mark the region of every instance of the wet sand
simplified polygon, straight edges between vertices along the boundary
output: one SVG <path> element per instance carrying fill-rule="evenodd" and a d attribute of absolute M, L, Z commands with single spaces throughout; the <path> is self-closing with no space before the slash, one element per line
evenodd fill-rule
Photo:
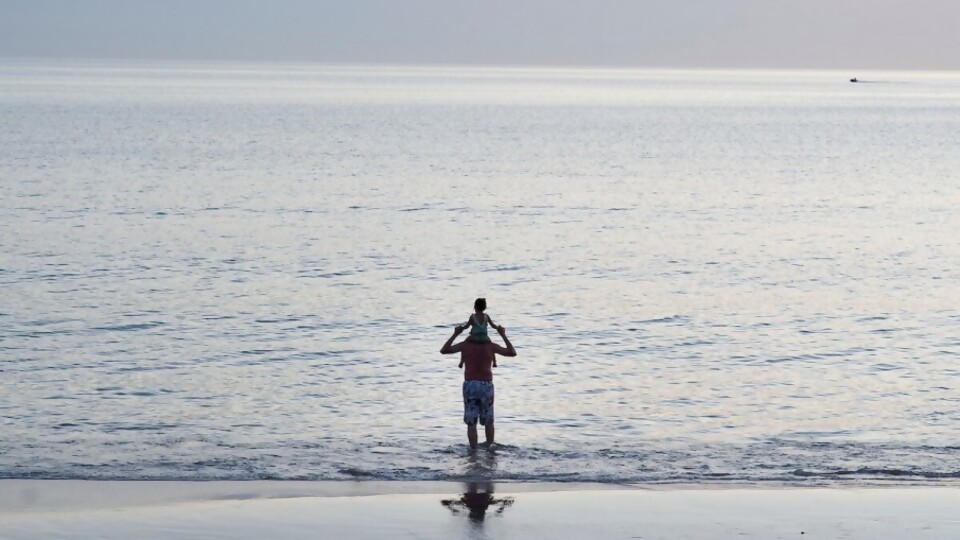
<path fill-rule="evenodd" d="M 960 489 L 949 487 L 838 488 L 799 488 L 686 486 L 648 487 L 567 484 L 402 482 L 150 482 L 36 481 L 0 480 L 0 539 L 66 538 L 82 539 L 151 538 L 243 538 L 458 539 L 618 538 L 631 539 L 771 539 L 782 538 L 872 540 L 960 538 Z"/>

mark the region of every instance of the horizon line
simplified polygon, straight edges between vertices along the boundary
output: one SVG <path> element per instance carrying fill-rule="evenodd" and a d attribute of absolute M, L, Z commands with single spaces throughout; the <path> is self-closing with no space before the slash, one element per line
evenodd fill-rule
<path fill-rule="evenodd" d="M 320 60 L 213 58 L 148 57 L 133 58 L 129 57 L 85 56 L 8 56 L 0 54 L 0 61 L 28 62 L 101 63 L 183 63 L 251 65 L 292 65 L 326 67 L 412 68 L 457 69 L 507 69 L 603 71 L 657 70 L 676 71 L 772 71 L 843 72 L 855 75 L 860 72 L 905 72 L 960 73 L 960 68 L 886 67 L 829 67 L 801 66 L 695 65 L 679 65 L 591 64 L 533 63 L 521 62 L 499 63 L 465 61 L 461 62 L 419 61 L 421 62 L 354 60 L 346 61 Z"/>

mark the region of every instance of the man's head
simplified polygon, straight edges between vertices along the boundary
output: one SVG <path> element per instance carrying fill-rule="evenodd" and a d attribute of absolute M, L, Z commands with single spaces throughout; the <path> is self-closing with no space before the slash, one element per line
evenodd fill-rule
<path fill-rule="evenodd" d="M 479 312 L 485 311 L 486 307 L 487 307 L 485 298 L 477 298 L 474 304 L 474 309 L 477 311 L 481 311 Z"/>

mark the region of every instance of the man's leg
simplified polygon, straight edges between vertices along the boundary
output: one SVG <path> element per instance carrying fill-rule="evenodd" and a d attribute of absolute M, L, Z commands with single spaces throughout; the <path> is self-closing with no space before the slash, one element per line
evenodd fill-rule
<path fill-rule="evenodd" d="M 482 416 L 485 421 L 485 430 L 486 442 L 488 446 L 494 444 L 494 436 L 495 432 L 494 427 L 494 403 L 495 399 L 493 383 L 491 382 L 488 389 L 489 395 L 483 404 L 482 412 Z"/>
<path fill-rule="evenodd" d="M 472 449 L 476 449 L 478 445 L 478 435 L 477 428 L 475 423 L 467 425 L 467 432 L 468 440 L 469 444 Z"/>
<path fill-rule="evenodd" d="M 479 404 L 475 397 L 471 394 L 472 388 L 471 381 L 465 381 L 463 384 L 464 421 L 467 425 L 467 435 L 469 444 L 472 449 L 476 449 L 478 444 L 477 423 L 480 412 Z"/>

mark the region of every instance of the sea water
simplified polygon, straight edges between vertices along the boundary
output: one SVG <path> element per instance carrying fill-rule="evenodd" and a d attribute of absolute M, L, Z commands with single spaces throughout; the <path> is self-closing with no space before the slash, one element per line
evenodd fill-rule
<path fill-rule="evenodd" d="M 960 476 L 960 293 L 960 74 L 325 66 L 191 63 L 74 63 L 5 60 L 0 65 L 0 478 L 185 479 L 485 479 L 623 482 L 945 482 Z M 475 297 L 487 297 L 491 319 L 504 326 L 518 353 L 495 368 L 497 447 L 471 454 L 466 445 L 457 357 L 437 353 L 455 325 L 467 320 Z"/>

